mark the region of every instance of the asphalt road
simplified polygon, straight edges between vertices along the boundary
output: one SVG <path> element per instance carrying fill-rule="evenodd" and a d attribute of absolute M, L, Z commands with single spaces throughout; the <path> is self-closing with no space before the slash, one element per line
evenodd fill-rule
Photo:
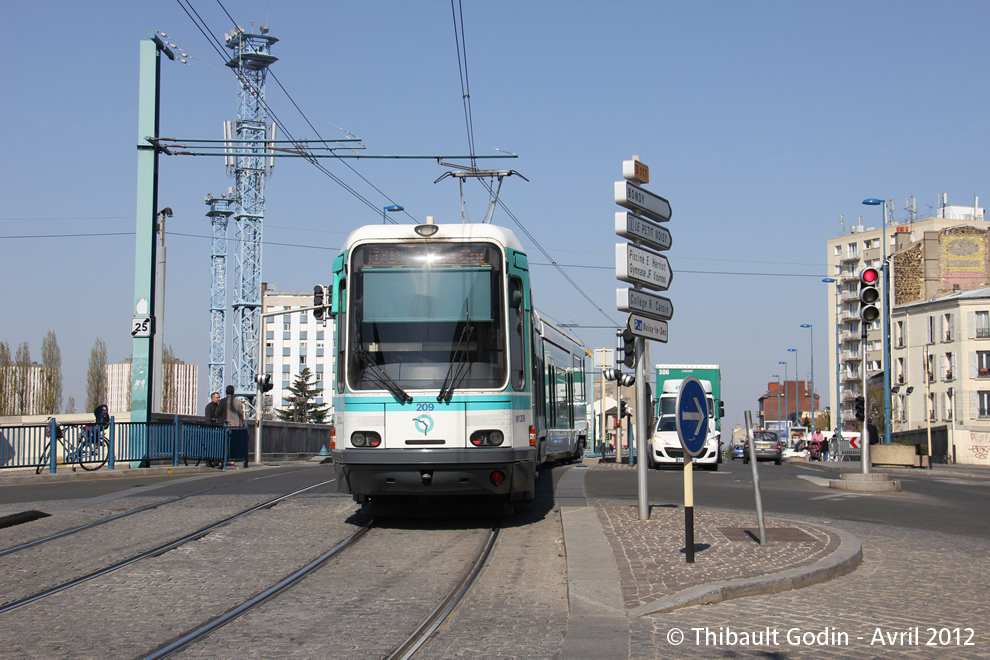
<path fill-rule="evenodd" d="M 990 500 L 990 473 L 973 477 L 956 475 L 951 467 L 932 470 L 911 470 L 891 477 L 902 482 L 902 492 L 894 494 L 865 494 L 829 489 L 827 480 L 839 478 L 833 464 L 813 463 L 787 463 L 777 466 L 770 462 L 760 462 L 758 467 L 764 513 L 808 516 L 824 522 L 835 520 L 876 523 L 990 539 L 990 517 L 986 516 L 984 504 Z M 694 470 L 694 504 L 696 513 L 705 507 L 756 512 L 751 466 L 737 460 L 722 464 L 717 472 Z M 585 495 L 593 501 L 635 504 L 638 498 L 636 468 L 616 466 L 607 470 L 589 470 L 585 480 Z M 653 506 L 683 506 L 683 468 L 651 470 L 648 479 L 648 501 Z M 858 471 L 858 464 L 846 464 L 843 471 Z"/>

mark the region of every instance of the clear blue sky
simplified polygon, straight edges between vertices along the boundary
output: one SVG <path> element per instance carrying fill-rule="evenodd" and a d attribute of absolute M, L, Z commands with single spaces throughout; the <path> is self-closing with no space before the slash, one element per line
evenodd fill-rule
<path fill-rule="evenodd" d="M 533 251 L 536 304 L 559 321 L 589 326 L 619 324 L 624 316 L 615 310 L 613 181 L 621 179 L 621 162 L 638 153 L 651 169 L 650 189 L 672 201 L 673 316 L 669 344 L 652 344 L 652 362 L 722 364 L 728 425 L 741 422 L 785 359 L 793 379 L 795 347 L 802 379 L 810 376 L 810 335 L 800 324 L 814 323 L 816 386 L 827 404 L 827 360 L 826 241 L 840 232 L 839 217 L 879 226 L 881 210 L 859 204 L 867 196 L 896 200 L 900 219 L 906 196 L 915 195 L 923 213 L 945 192 L 955 205 L 990 199 L 986 186 L 988 21 L 990 6 L 982 2 L 538 2 L 465 2 L 466 49 L 475 139 L 481 155 L 501 149 L 520 155 L 506 164 L 528 177 L 505 182 L 502 200 L 608 318 Z M 162 136 L 215 139 L 238 108 L 235 79 L 177 2 L 36 2 L 8 6 L 3 73 L 0 250 L 2 273 L 0 337 L 15 347 L 26 340 L 37 360 L 45 332 L 55 329 L 63 352 L 65 395 L 84 403 L 86 363 L 96 336 L 106 340 L 110 362 L 129 357 L 133 280 L 138 46 L 156 28 L 190 55 L 188 64 L 163 62 Z M 278 61 L 271 69 L 323 136 L 357 135 L 371 154 L 462 154 L 468 151 L 451 10 L 449 1 L 319 2 L 224 0 L 225 9 L 247 30 L 269 24 Z M 460 222 L 457 184 L 433 181 L 445 171 L 431 161 L 350 161 L 377 191 L 340 163 L 327 166 L 374 205 L 375 211 L 305 162 L 285 159 L 268 181 L 263 276 L 283 290 L 307 290 L 324 281 L 343 237 L 358 225 L 380 222 L 380 207 L 396 202 L 408 210 L 402 221 Z M 217 158 L 163 157 L 159 206 L 170 206 L 165 340 L 185 362 L 199 363 L 201 400 L 206 403 L 211 242 L 203 197 L 233 185 Z M 296 137 L 316 136 L 271 80 L 267 100 Z M 217 39 L 233 26 L 216 0 L 191 0 Z M 587 346 L 614 346 L 614 329 L 577 328 Z M 486 199 L 474 191 L 469 200 L 471 217 L 481 219 Z M 495 222 L 518 229 L 501 210 Z"/>

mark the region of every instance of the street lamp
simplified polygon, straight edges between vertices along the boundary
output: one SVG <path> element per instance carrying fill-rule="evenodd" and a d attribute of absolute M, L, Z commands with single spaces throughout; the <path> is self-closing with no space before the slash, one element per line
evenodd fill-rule
<path fill-rule="evenodd" d="M 778 387 L 776 393 L 776 404 L 778 415 L 778 432 L 780 428 L 781 417 L 780 396 L 780 375 L 775 374 L 771 376 L 777 380 Z"/>
<path fill-rule="evenodd" d="M 888 214 L 888 207 L 885 201 L 874 198 L 863 200 L 862 204 L 873 206 L 883 205 L 883 225 L 881 241 L 882 245 L 882 257 L 883 289 L 882 312 L 883 374 L 884 396 L 884 419 L 885 431 L 884 442 L 888 444 L 891 442 L 891 409 L 890 402 L 891 396 L 890 385 L 890 334 L 889 321 L 890 311 L 889 296 L 890 292 L 889 281 L 889 266 L 886 255 L 887 237 L 886 233 Z"/>
<path fill-rule="evenodd" d="M 785 429 L 788 429 L 786 417 L 789 411 L 789 395 L 788 390 L 787 365 L 786 361 L 779 361 L 777 364 L 784 365 L 785 369 L 784 385 L 785 401 Z M 789 438 L 789 431 L 787 435 Z"/>
<path fill-rule="evenodd" d="M 400 205 L 391 205 L 383 207 L 383 224 L 386 224 L 386 212 L 400 212 L 406 210 Z"/>
<path fill-rule="evenodd" d="M 816 429 L 815 406 L 814 368 L 814 353 L 813 330 L 813 324 L 801 324 L 800 328 L 806 328 L 810 329 L 811 349 L 811 426 L 813 430 Z"/>
<path fill-rule="evenodd" d="M 835 358 L 836 372 L 836 380 L 835 401 L 832 406 L 834 421 L 834 428 L 841 432 L 842 428 L 840 394 L 840 340 L 839 307 L 839 290 L 840 286 L 837 280 L 833 278 L 823 278 L 822 283 L 832 283 L 836 284 L 835 291 L 836 334 Z"/>
<path fill-rule="evenodd" d="M 799 411 L 800 403 L 799 377 L 798 358 L 798 352 L 796 348 L 788 348 L 788 352 L 795 352 L 795 395 L 796 399 L 795 412 L 795 423 L 800 426 L 800 415 Z"/>

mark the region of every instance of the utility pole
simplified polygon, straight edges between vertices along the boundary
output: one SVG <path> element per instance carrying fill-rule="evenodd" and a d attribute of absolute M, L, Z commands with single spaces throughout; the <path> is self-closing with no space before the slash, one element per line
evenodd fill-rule
<path fill-rule="evenodd" d="M 211 261 L 211 285 L 209 372 L 210 392 L 224 392 L 224 372 L 226 364 L 227 252 L 227 239 L 228 221 L 233 212 L 232 201 L 225 195 L 218 199 L 208 194 L 204 200 L 210 208 L 206 215 L 211 219 L 212 238 Z"/>

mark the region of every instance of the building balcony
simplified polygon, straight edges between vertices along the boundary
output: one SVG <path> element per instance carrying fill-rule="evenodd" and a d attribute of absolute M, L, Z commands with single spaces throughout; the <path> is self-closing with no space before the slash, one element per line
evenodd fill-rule
<path fill-rule="evenodd" d="M 980 368 L 977 372 L 977 379 L 990 379 L 990 368 Z"/>
<path fill-rule="evenodd" d="M 976 328 L 976 338 L 981 339 L 985 339 L 990 338 L 990 328 Z"/>

